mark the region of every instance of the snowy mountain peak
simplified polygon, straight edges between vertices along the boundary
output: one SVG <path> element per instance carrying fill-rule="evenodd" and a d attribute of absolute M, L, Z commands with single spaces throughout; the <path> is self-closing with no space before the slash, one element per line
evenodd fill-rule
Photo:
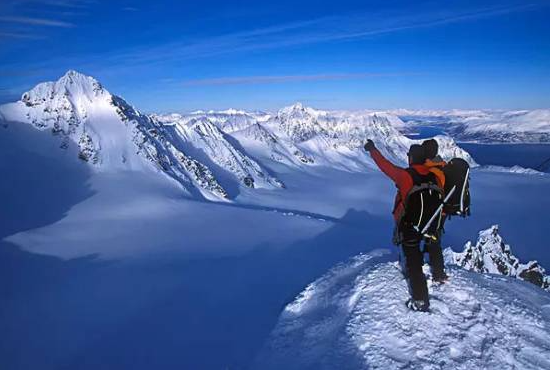
<path fill-rule="evenodd" d="M 97 80 L 90 76 L 81 73 L 74 70 L 69 70 L 57 81 L 61 83 L 72 84 L 76 84 L 85 85 L 91 83 L 100 84 Z"/>
<path fill-rule="evenodd" d="M 89 101 L 92 101 L 100 96 L 109 95 L 107 91 L 103 89 L 102 85 L 92 77 L 84 75 L 73 70 L 69 70 L 68 72 L 55 82 L 49 82 L 41 83 L 29 91 L 23 94 L 21 100 L 28 106 L 33 106 L 50 102 L 56 102 L 60 105 L 63 101 L 70 100 L 79 100 L 83 98 Z"/>
<path fill-rule="evenodd" d="M 294 105 L 283 108 L 279 111 L 275 119 L 283 130 L 292 140 L 297 143 L 307 141 L 320 134 L 325 136 L 325 130 L 320 124 L 317 119 L 323 112 L 319 112 L 309 107 L 305 107 L 300 103 L 295 103 Z"/>
<path fill-rule="evenodd" d="M 317 116 L 326 112 L 322 111 L 319 111 L 313 108 L 305 106 L 301 102 L 297 102 L 292 105 L 285 107 L 279 110 L 277 115 L 283 117 L 294 117 L 313 116 Z"/>
<path fill-rule="evenodd" d="M 293 104 L 290 108 L 294 110 L 294 109 L 303 110 L 304 108 L 303 104 L 301 102 L 297 102 Z"/>
<path fill-rule="evenodd" d="M 457 253 L 448 248 L 444 252 L 445 258 L 447 263 L 457 265 L 466 269 L 482 273 L 487 273 L 498 274 L 515 277 L 532 283 L 545 289 L 549 289 L 549 278 L 544 269 L 535 261 L 531 261 L 527 263 L 520 263 L 519 259 L 513 254 L 509 245 L 505 243 L 499 232 L 499 225 L 494 225 L 487 229 L 480 231 L 476 245 L 473 245 L 470 241 L 465 244 L 463 252 Z"/>
<path fill-rule="evenodd" d="M 212 111 L 208 112 L 211 113 L 217 113 L 231 115 L 245 115 L 246 113 L 246 112 L 242 110 L 238 110 L 233 108 L 228 108 L 230 109 L 219 111 L 220 112 Z"/>

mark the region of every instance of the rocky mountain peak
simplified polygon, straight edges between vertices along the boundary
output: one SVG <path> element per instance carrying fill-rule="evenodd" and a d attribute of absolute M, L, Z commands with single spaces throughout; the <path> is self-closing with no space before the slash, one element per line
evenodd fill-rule
<path fill-rule="evenodd" d="M 527 281 L 545 289 L 549 289 L 549 277 L 546 273 L 545 269 L 535 261 L 531 261 L 527 263 L 521 263 L 519 259 L 513 254 L 510 246 L 506 244 L 500 234 L 498 225 L 494 225 L 487 229 L 480 231 L 477 242 L 473 245 L 470 241 L 465 244 L 463 252 L 457 253 L 448 248 L 443 252 L 447 263 L 457 265 L 469 270 L 481 273 L 489 273 L 515 277 L 519 279 Z"/>

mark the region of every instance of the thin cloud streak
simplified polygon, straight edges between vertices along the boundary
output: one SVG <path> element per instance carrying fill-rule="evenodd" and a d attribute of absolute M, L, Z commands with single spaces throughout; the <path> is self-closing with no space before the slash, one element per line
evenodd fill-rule
<path fill-rule="evenodd" d="M 272 76 L 255 76 L 233 77 L 223 77 L 207 79 L 201 79 L 185 81 L 182 85 L 186 86 L 210 86 L 229 85 L 252 84 L 264 84 L 277 83 L 298 82 L 321 81 L 344 80 L 369 78 L 382 77 L 395 77 L 419 75 L 418 73 L 358 73 L 354 74 L 328 74 L 306 75 L 294 75 Z"/>
<path fill-rule="evenodd" d="M 534 4 L 525 4 L 506 7 L 476 9 L 469 12 L 426 13 L 421 19 L 417 16 L 400 16 L 385 14 L 367 14 L 356 16 L 335 16 L 282 24 L 224 35 L 189 43 L 169 43 L 150 49 L 136 48 L 104 56 L 104 60 L 114 65 L 119 63 L 138 64 L 152 64 L 205 58 L 239 52 L 259 51 L 343 40 L 363 39 L 375 36 L 415 29 L 431 27 L 493 17 L 511 13 L 532 10 L 538 6 Z"/>
<path fill-rule="evenodd" d="M 95 0 L 12 0 L 10 4 L 20 7 L 24 5 L 27 6 L 30 4 L 35 4 L 53 7 L 63 8 L 67 8 L 82 9 L 87 8 L 92 5 L 98 2 Z"/>
<path fill-rule="evenodd" d="M 255 52 L 318 44 L 329 42 L 366 39 L 371 37 L 417 29 L 489 18 L 517 12 L 530 11 L 538 8 L 539 4 L 518 4 L 511 6 L 484 8 L 476 8 L 466 11 L 431 9 L 423 12 L 421 16 L 406 12 L 400 14 L 380 13 L 326 17 L 279 24 L 202 39 L 192 42 L 167 42 L 155 47 L 144 48 L 140 46 L 121 49 L 94 55 L 84 54 L 78 56 L 50 59 L 26 68 L 45 68 L 64 65 L 68 68 L 113 72 L 121 70 L 128 71 L 133 67 L 146 66 L 160 66 L 172 63 L 179 63 L 188 60 L 197 60 L 238 53 Z"/>
<path fill-rule="evenodd" d="M 9 38 L 22 39 L 37 40 L 46 38 L 43 36 L 35 35 L 31 34 L 27 34 L 8 32 L 0 32 L 0 40 Z"/>
<path fill-rule="evenodd" d="M 55 27 L 61 27 L 68 28 L 75 27 L 75 25 L 71 23 L 66 22 L 57 20 L 46 19 L 40 18 L 24 17 L 18 16 L 0 16 L 0 21 L 15 23 L 19 23 L 23 24 L 44 26 Z"/>

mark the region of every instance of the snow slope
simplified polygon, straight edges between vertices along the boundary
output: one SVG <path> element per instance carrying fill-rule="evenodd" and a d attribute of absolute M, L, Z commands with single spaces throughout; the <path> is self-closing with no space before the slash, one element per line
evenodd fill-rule
<path fill-rule="evenodd" d="M 339 265 L 311 284 L 291 303 L 285 307 L 274 330 L 255 363 L 254 368 L 263 369 L 336 369 L 384 369 L 405 368 L 440 369 L 444 368 L 465 369 L 493 368 L 498 369 L 549 369 L 549 296 L 547 292 L 530 284 L 506 277 L 483 275 L 456 268 L 449 268 L 450 282 L 439 286 L 430 285 L 431 313 L 419 313 L 410 311 L 403 305 L 408 295 L 406 284 L 396 263 L 384 262 L 384 252 L 378 251 L 356 257 L 346 264 Z"/>
<path fill-rule="evenodd" d="M 29 124 L 40 130 L 49 132 L 59 138 L 59 156 L 72 142 L 79 146 L 78 157 L 92 166 L 95 172 L 110 172 L 127 171 L 144 172 L 156 177 L 161 173 L 181 184 L 188 195 L 198 189 L 200 194 L 212 200 L 223 198 L 225 193 L 208 168 L 199 162 L 167 143 L 161 127 L 147 116 L 140 113 L 121 98 L 111 94 L 100 85 L 96 80 L 73 71 L 69 71 L 57 81 L 42 83 L 23 95 L 21 101 L 0 106 L 0 120 L 12 125 Z"/>
<path fill-rule="evenodd" d="M 231 143 L 227 136 L 207 117 L 197 117 L 184 121 L 174 121 L 164 118 L 160 121 L 171 144 L 189 153 L 193 153 L 194 157 L 207 164 L 212 171 L 216 172 L 215 168 L 219 168 L 236 177 L 242 185 L 252 188 L 261 187 L 266 188 L 284 187 L 283 183 L 266 173 L 266 169 L 245 153 L 242 149 Z"/>
<path fill-rule="evenodd" d="M 178 127 L 141 113 L 121 98 L 111 94 L 96 80 L 74 71 L 69 71 L 57 81 L 42 83 L 23 95 L 20 101 L 0 106 L 0 121 L 15 124 L 27 123 L 40 130 L 46 130 L 59 137 L 61 150 L 67 149 L 69 141 L 79 145 L 79 158 L 93 166 L 96 171 L 116 172 L 122 170 L 163 174 L 181 184 L 189 195 L 212 200 L 223 200 L 229 197 L 228 189 L 232 188 L 232 182 L 249 187 L 283 187 L 282 183 L 264 172 L 261 166 L 227 141 L 223 133 L 208 120 L 196 119 Z"/>

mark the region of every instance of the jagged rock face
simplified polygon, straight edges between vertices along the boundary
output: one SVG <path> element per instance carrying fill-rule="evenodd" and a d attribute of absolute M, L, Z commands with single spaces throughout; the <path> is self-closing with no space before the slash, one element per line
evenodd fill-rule
<path fill-rule="evenodd" d="M 216 166 L 230 173 L 234 176 L 244 185 L 250 188 L 264 187 L 262 188 L 284 187 L 283 183 L 274 177 L 268 174 L 266 170 L 256 161 L 230 142 L 228 137 L 206 117 L 194 118 L 184 123 L 178 122 L 166 125 L 165 130 L 170 131 L 170 136 L 175 145 L 182 147 L 190 144 L 196 150 L 201 152 L 211 162 Z"/>
<path fill-rule="evenodd" d="M 314 164 L 315 162 L 314 158 L 306 154 L 297 146 L 289 140 L 286 140 L 276 133 L 260 123 L 255 123 L 242 130 L 234 132 L 232 135 L 236 137 L 239 140 L 251 140 L 260 143 L 266 147 L 271 159 L 278 162 L 290 164 Z"/>
<path fill-rule="evenodd" d="M 100 163 L 99 144 L 87 131 L 86 122 L 88 118 L 88 109 L 96 101 L 108 102 L 110 96 L 96 80 L 73 71 L 70 71 L 57 81 L 41 83 L 31 90 L 22 95 L 21 102 L 26 106 L 25 116 L 28 121 L 39 129 L 51 129 L 52 133 L 62 137 L 61 147 L 66 148 L 72 137 L 80 149 L 79 158 L 95 164 Z"/>
<path fill-rule="evenodd" d="M 490 273 L 516 277 L 523 280 L 530 282 L 545 289 L 549 289 L 549 277 L 543 268 L 535 260 L 524 264 L 520 262 L 518 258 L 514 256 L 509 245 L 505 243 L 500 235 L 498 226 L 496 224 L 490 228 L 479 233 L 479 238 L 474 246 L 470 241 L 466 243 L 463 252 L 459 253 L 454 252 L 449 248 L 444 251 L 445 258 L 448 263 L 457 265 L 469 270 L 475 271 L 481 273 Z"/>
<path fill-rule="evenodd" d="M 366 139 L 371 138 L 384 155 L 393 161 L 403 165 L 407 164 L 407 152 L 410 145 L 419 142 L 405 137 L 396 128 L 403 124 L 398 117 L 384 112 L 374 112 L 320 111 L 297 103 L 291 106 L 283 108 L 274 116 L 262 113 L 249 113 L 242 111 L 231 110 L 216 112 L 212 111 L 206 112 L 200 111 L 185 115 L 174 114 L 155 116 L 155 119 L 168 124 L 176 122 L 187 126 L 192 122 L 206 120 L 228 135 L 237 139 L 246 149 L 248 145 L 264 148 L 259 154 L 277 162 L 300 167 L 304 165 L 327 165 L 344 168 L 348 170 L 365 170 L 368 160 L 362 148 Z M 448 160 L 454 157 L 461 157 L 472 165 L 476 165 L 468 153 L 458 147 L 450 137 L 439 136 L 435 139 L 440 143 L 442 157 Z"/>
<path fill-rule="evenodd" d="M 9 122 L 24 122 L 29 123 L 41 130 L 50 129 L 54 135 L 61 137 L 60 148 L 67 149 L 71 141 L 79 147 L 79 158 L 90 164 L 99 171 L 108 171 L 148 169 L 156 169 L 162 171 L 182 185 L 187 191 L 194 191 L 197 187 L 202 195 L 212 200 L 228 197 L 227 193 L 218 182 L 209 168 L 172 145 L 168 139 L 163 126 L 146 115 L 142 114 L 123 99 L 108 92 L 96 80 L 73 71 L 69 72 L 57 81 L 40 84 L 22 96 L 21 101 L 0 107 L 0 119 Z"/>
<path fill-rule="evenodd" d="M 221 130 L 226 133 L 231 133 L 240 130 L 249 126 L 256 123 L 259 118 L 254 115 L 243 111 L 232 109 L 220 112 L 210 112 L 206 114 L 206 117 L 216 126 Z"/>
<path fill-rule="evenodd" d="M 281 109 L 275 118 L 282 130 L 284 132 L 290 137 L 292 141 L 298 143 L 306 141 L 316 136 L 325 136 L 328 134 L 318 121 L 318 116 L 323 113 L 314 110 L 310 108 L 304 107 L 299 102 L 293 106 Z"/>

